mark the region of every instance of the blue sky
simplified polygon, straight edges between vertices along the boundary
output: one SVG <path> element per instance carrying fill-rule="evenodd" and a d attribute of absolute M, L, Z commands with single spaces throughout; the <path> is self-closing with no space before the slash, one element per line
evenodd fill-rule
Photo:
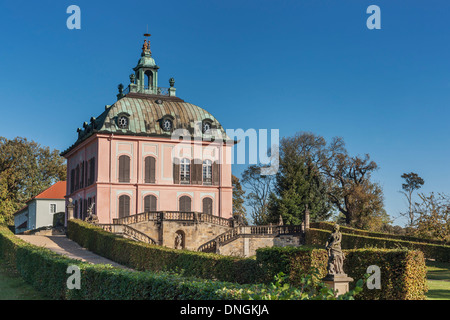
<path fill-rule="evenodd" d="M 129 83 L 128 77 L 139 58 L 144 34 L 148 26 L 151 35 L 153 56 L 160 67 L 158 85 L 167 87 L 169 77 L 175 77 L 178 96 L 211 112 L 227 128 L 280 129 L 280 136 L 288 136 L 300 131 L 310 131 L 330 139 L 335 136 L 343 137 L 351 154 L 369 154 L 380 167 L 373 178 L 383 186 L 386 210 L 394 218 L 406 207 L 401 193 L 401 173 L 415 171 L 426 180 L 422 192 L 450 192 L 450 128 L 448 124 L 450 113 L 450 26 L 448 22 L 450 1 L 315 0 L 277 1 L 260 0 L 222 1 L 23 1 L 3 1 L 0 7 L 0 105 L 3 120 L 0 135 L 9 138 L 21 136 L 60 150 L 68 148 L 76 139 L 76 129 L 92 116 L 98 116 L 104 109 L 104 105 L 115 103 L 118 83 Z M 381 8 L 381 30 L 370 30 L 366 27 L 367 7 L 374 4 Z M 81 30 L 68 30 L 66 8 L 73 3 L 81 8 Z M 234 171 L 238 177 L 244 166 L 234 166 Z M 403 224 L 403 220 L 396 219 L 395 224 Z"/>

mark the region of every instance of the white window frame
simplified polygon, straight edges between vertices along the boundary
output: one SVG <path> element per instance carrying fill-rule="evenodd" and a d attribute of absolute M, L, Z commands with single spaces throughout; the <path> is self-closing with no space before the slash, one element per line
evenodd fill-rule
<path fill-rule="evenodd" d="M 55 203 L 50 203 L 49 206 L 49 210 L 50 214 L 55 214 L 57 211 L 57 204 Z M 52 206 L 54 206 L 54 212 L 52 212 Z"/>
<path fill-rule="evenodd" d="M 180 183 L 183 184 L 190 184 L 190 176 L 191 170 L 190 165 L 191 161 L 187 158 L 183 158 L 181 161 L 180 166 Z"/>
<path fill-rule="evenodd" d="M 202 170 L 202 176 L 203 184 L 207 185 L 211 185 L 212 183 L 212 161 L 208 159 L 203 161 Z"/>

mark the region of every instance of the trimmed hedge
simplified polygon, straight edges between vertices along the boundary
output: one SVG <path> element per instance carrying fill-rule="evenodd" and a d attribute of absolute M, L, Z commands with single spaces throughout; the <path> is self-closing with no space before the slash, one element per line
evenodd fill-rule
<path fill-rule="evenodd" d="M 277 290 L 261 285 L 241 285 L 234 283 L 206 280 L 166 273 L 141 272 L 115 268 L 108 265 L 94 265 L 65 257 L 47 249 L 32 245 L 18 238 L 6 227 L 0 225 L 0 262 L 6 263 L 14 267 L 28 283 L 48 296 L 53 299 L 100 300 L 125 299 L 134 300 L 150 299 L 157 300 L 204 300 L 249 299 L 249 293 L 267 292 L 277 294 Z M 68 267 L 73 265 L 79 266 L 81 273 L 81 288 L 69 290 L 67 286 L 67 281 L 70 274 L 66 273 Z"/>
<path fill-rule="evenodd" d="M 192 276 L 207 279 L 240 283 L 240 284 L 251 283 L 257 283 L 261 277 L 262 271 L 256 261 L 250 258 L 242 258 L 226 256 L 210 253 L 196 252 L 185 250 L 178 250 L 156 245 L 152 245 L 127 239 L 103 230 L 101 228 L 80 220 L 74 219 L 68 221 L 67 232 L 67 236 L 85 248 L 106 258 L 136 270 L 157 272 L 164 271 L 174 271 L 181 272 L 185 276 Z"/>
<path fill-rule="evenodd" d="M 345 226 L 340 226 L 340 231 L 344 233 L 371 237 L 387 239 L 392 239 L 408 241 L 423 243 L 427 243 L 441 245 L 450 245 L 445 241 L 441 241 L 437 240 L 420 238 L 416 237 L 378 232 L 374 232 L 353 228 Z M 331 222 L 324 221 L 320 222 L 311 222 L 310 227 L 314 229 L 319 229 L 324 230 L 333 231 L 333 229 L 335 224 Z"/>
<path fill-rule="evenodd" d="M 369 247 L 385 248 L 390 249 L 405 248 L 413 250 L 421 250 L 424 254 L 425 258 L 429 258 L 444 262 L 450 262 L 450 246 L 414 242 L 394 239 L 389 239 L 377 238 L 359 235 L 349 234 L 342 232 L 343 235 L 341 244 L 343 249 L 353 249 Z M 315 229 L 311 229 L 307 230 L 305 239 L 307 245 L 324 245 L 330 235 L 331 231 Z"/>
<path fill-rule="evenodd" d="M 419 251 L 379 249 L 358 249 L 354 250 L 344 250 L 346 257 L 344 261 L 344 271 L 355 280 L 349 285 L 352 290 L 359 279 L 364 279 L 368 266 L 373 265 L 379 266 L 381 270 L 381 289 L 375 289 L 369 290 L 365 285 L 362 292 L 357 295 L 355 299 L 368 300 L 423 300 L 427 291 L 426 280 L 426 267 L 423 253 Z M 302 277 L 306 274 L 310 274 L 312 269 L 317 269 L 319 278 L 326 276 L 327 254 L 325 249 L 321 249 L 301 247 L 271 247 L 257 250 L 257 261 L 261 262 L 261 267 L 267 271 L 266 281 L 280 270 L 287 274 L 292 285 L 298 286 Z"/>
<path fill-rule="evenodd" d="M 206 279 L 226 279 L 231 282 L 264 283 L 269 283 L 281 272 L 287 275 L 291 285 L 299 286 L 303 277 L 311 273 L 311 269 L 317 269 L 320 277 L 324 277 L 326 273 L 327 254 L 324 249 L 305 246 L 299 247 L 276 247 L 257 249 L 256 259 L 245 259 L 188 251 L 183 251 L 147 244 L 126 239 L 105 231 L 100 228 L 79 220 L 70 220 L 68 227 L 68 236 L 84 247 L 112 260 L 136 269 L 156 271 L 183 270 L 185 275 L 200 277 Z M 382 276 L 382 290 L 369 290 L 365 288 L 362 294 L 358 295 L 358 299 L 424 299 L 426 290 L 426 271 L 424 258 L 422 252 L 405 250 L 366 249 L 346 250 L 345 270 L 354 279 L 351 290 L 359 279 L 363 279 L 368 266 L 374 264 L 381 268 Z M 311 235 L 322 247 L 328 237 L 329 232 L 321 230 L 313 230 L 307 233 L 307 240 L 311 241 Z M 348 238 L 345 234 L 343 240 Z"/>

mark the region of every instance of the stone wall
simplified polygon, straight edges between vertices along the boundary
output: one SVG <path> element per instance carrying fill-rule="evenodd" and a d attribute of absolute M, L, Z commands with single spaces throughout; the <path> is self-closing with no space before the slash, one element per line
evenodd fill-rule
<path fill-rule="evenodd" d="M 230 227 L 222 226 L 204 222 L 200 223 L 196 223 L 192 221 L 171 221 L 165 220 L 160 223 L 153 221 L 147 221 L 134 224 L 130 224 L 130 226 L 146 234 L 162 245 L 168 247 L 175 248 L 175 239 L 178 233 L 181 233 L 183 237 L 183 248 L 190 250 L 197 251 L 199 246 L 215 238 L 219 235 L 230 229 Z"/>
<path fill-rule="evenodd" d="M 197 251 L 198 247 L 214 239 L 218 236 L 231 229 L 230 227 L 222 226 L 210 223 L 202 222 L 171 220 L 163 220 L 162 222 L 152 221 L 146 221 L 130 224 L 130 226 L 146 234 L 156 241 L 157 243 L 170 248 L 176 248 L 176 238 L 177 234 L 181 234 L 183 239 L 182 248 L 190 250 Z M 219 253 L 223 255 L 246 257 L 255 255 L 257 249 L 265 247 L 271 247 L 300 246 L 302 243 L 301 235 L 295 235 L 287 234 L 283 235 L 265 234 L 240 234 L 237 238 L 219 247 Z"/>
<path fill-rule="evenodd" d="M 278 246 L 276 247 L 295 246 L 301 246 L 301 240 L 300 236 L 296 235 L 268 236 L 256 235 L 241 235 L 240 237 L 224 245 L 219 248 L 220 254 L 233 256 L 246 257 L 252 256 L 256 254 L 256 250 L 260 248 Z"/>

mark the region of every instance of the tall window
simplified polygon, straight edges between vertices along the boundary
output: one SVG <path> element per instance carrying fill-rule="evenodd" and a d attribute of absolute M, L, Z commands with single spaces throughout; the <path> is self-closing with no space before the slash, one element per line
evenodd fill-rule
<path fill-rule="evenodd" d="M 130 214 L 130 197 L 126 195 L 123 195 L 119 197 L 119 218 L 123 217 L 131 215 Z"/>
<path fill-rule="evenodd" d="M 130 159 L 128 156 L 124 155 L 123 155 L 119 157 L 119 182 L 130 182 Z"/>
<path fill-rule="evenodd" d="M 94 157 L 89 160 L 89 185 L 94 183 L 95 179 L 95 157 Z"/>
<path fill-rule="evenodd" d="M 74 218 L 78 219 L 79 217 L 78 206 L 78 202 L 79 201 L 75 200 L 74 205 L 75 206 L 74 209 Z"/>
<path fill-rule="evenodd" d="M 203 184 L 211 184 L 212 182 L 212 161 L 210 160 L 206 160 L 204 161 L 203 162 Z"/>
<path fill-rule="evenodd" d="M 156 161 L 154 157 L 153 157 L 150 156 L 145 158 L 145 164 L 144 168 L 145 172 L 145 183 L 155 183 L 155 174 L 156 170 L 155 165 L 156 165 Z"/>
<path fill-rule="evenodd" d="M 144 211 L 146 212 L 153 211 L 157 211 L 157 200 L 156 196 L 152 195 L 146 195 L 144 199 Z"/>
<path fill-rule="evenodd" d="M 80 169 L 78 164 L 75 170 L 76 179 L 75 186 L 75 190 L 78 190 L 80 187 Z"/>
<path fill-rule="evenodd" d="M 185 158 L 181 160 L 180 169 L 180 179 L 181 183 L 189 184 L 190 182 L 190 161 L 187 159 Z"/>
<path fill-rule="evenodd" d="M 75 170 L 73 169 L 71 170 L 70 181 L 71 181 L 70 186 L 70 193 L 73 193 L 75 190 Z"/>
<path fill-rule="evenodd" d="M 202 200 L 203 209 L 203 213 L 210 214 L 212 215 L 213 213 L 213 203 L 212 199 L 207 197 Z"/>
<path fill-rule="evenodd" d="M 186 212 L 191 212 L 191 198 L 187 196 L 183 196 L 179 198 L 179 211 Z"/>

